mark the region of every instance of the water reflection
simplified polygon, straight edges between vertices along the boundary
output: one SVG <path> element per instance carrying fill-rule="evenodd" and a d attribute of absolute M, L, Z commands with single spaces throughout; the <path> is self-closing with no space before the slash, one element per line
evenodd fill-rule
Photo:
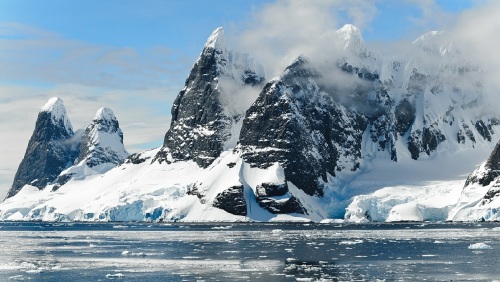
<path fill-rule="evenodd" d="M 125 279 L 129 281 L 297 281 L 369 281 L 378 280 L 396 281 L 425 280 L 438 281 L 461 280 L 492 281 L 500 276 L 497 239 L 500 234 L 498 224 L 484 224 L 480 226 L 469 224 L 430 224 L 425 226 L 413 224 L 355 225 L 342 226 L 313 224 L 226 224 L 222 225 L 198 224 L 93 224 L 73 223 L 69 224 L 31 223 L 0 223 L 0 281 L 17 280 L 48 281 L 102 281 L 112 279 Z M 468 249 L 474 243 L 483 243 L 492 249 Z"/>

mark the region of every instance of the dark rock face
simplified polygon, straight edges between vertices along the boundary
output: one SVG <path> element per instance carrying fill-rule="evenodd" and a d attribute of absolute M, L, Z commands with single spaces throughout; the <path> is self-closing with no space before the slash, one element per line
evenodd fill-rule
<path fill-rule="evenodd" d="M 462 123 L 463 131 L 461 128 L 457 134 L 457 141 L 460 143 L 465 144 L 466 140 L 466 137 L 474 143 L 476 142 L 475 136 L 474 135 L 472 131 L 466 123 Z"/>
<path fill-rule="evenodd" d="M 307 214 L 307 211 L 303 208 L 302 204 L 293 195 L 285 200 L 277 200 L 270 198 L 258 198 L 257 201 L 260 206 L 265 209 L 274 214 L 284 214 L 288 213 Z"/>
<path fill-rule="evenodd" d="M 426 126 L 422 131 L 418 129 L 412 133 L 408 139 L 408 148 L 411 154 L 412 159 L 417 160 L 422 152 L 425 152 L 428 156 L 432 152 L 436 150 L 437 146 L 442 142 L 446 140 L 446 137 L 442 134 L 440 130 L 433 127 L 427 128 Z"/>
<path fill-rule="evenodd" d="M 290 213 L 307 214 L 307 211 L 303 207 L 299 200 L 293 196 L 292 197 L 289 193 L 288 187 L 286 183 L 278 184 L 263 183 L 256 187 L 256 200 L 260 207 L 264 208 L 273 214 Z"/>
<path fill-rule="evenodd" d="M 217 82 L 217 66 L 216 55 L 218 51 L 214 49 L 208 48 L 203 53 L 199 60 L 195 64 L 186 82 L 186 86 L 179 94 L 175 100 L 172 109 L 172 119 L 169 131 L 166 133 L 163 147 L 169 149 L 160 151 L 158 158 L 160 161 L 167 160 L 166 154 L 170 153 L 173 160 L 193 160 L 202 167 L 206 167 L 212 163 L 215 158 L 217 158 L 223 149 L 222 133 L 228 118 L 223 114 L 223 110 L 219 101 L 220 91 L 216 88 Z"/>
<path fill-rule="evenodd" d="M 285 194 L 288 192 L 288 188 L 286 184 L 278 184 L 262 183 L 256 187 L 257 197 L 271 197 L 287 195 Z"/>
<path fill-rule="evenodd" d="M 409 130 L 415 119 L 415 115 L 416 111 L 415 106 L 410 103 L 407 99 L 403 99 L 396 107 L 395 109 L 396 121 L 396 130 L 399 135 L 402 136 Z"/>
<path fill-rule="evenodd" d="M 487 186 L 493 181 L 500 176 L 500 140 L 496 145 L 485 164 L 484 167 L 485 170 L 484 173 L 479 173 L 476 171 L 471 174 L 467 179 L 464 186 L 467 186 L 474 183 L 478 183 L 483 186 Z M 496 192 L 488 192 L 487 196 L 489 200 L 496 195 Z"/>
<path fill-rule="evenodd" d="M 327 174 L 335 176 L 337 170 L 347 169 L 356 170 L 359 165 L 357 161 L 360 157 L 362 135 L 368 122 L 364 116 L 354 111 L 346 111 L 344 107 L 335 103 L 330 95 L 321 92 L 318 85 L 313 81 L 317 76 L 314 70 L 310 68 L 305 59 L 300 58 L 287 68 L 282 77 L 267 84 L 256 101 L 247 112 L 240 135 L 240 142 L 243 159 L 253 167 L 267 168 L 277 161 L 284 168 L 286 181 L 291 182 L 309 195 L 324 195 L 318 179 L 327 180 Z"/>
<path fill-rule="evenodd" d="M 492 170 L 495 170 L 500 171 L 500 142 L 498 142 L 489 157 L 486 163 L 486 167 Z"/>
<path fill-rule="evenodd" d="M 52 189 L 53 192 L 58 190 L 59 188 L 65 184 L 70 180 L 71 180 L 74 175 L 73 173 L 69 173 L 67 174 L 59 175 L 56 180 L 56 182 Z"/>
<path fill-rule="evenodd" d="M 73 130 L 64 124 L 64 119 L 54 119 L 51 111 L 41 111 L 38 116 L 34 131 L 31 137 L 24 157 L 16 173 L 12 187 L 7 194 L 7 198 L 15 196 L 25 184 L 29 184 L 41 189 L 55 180 L 62 171 L 71 165 L 78 154 L 78 150 L 71 141 L 74 134 Z"/>
<path fill-rule="evenodd" d="M 481 205 L 485 205 L 489 203 L 500 196 L 500 182 L 497 180 L 495 184 L 491 187 L 489 189 L 483 198 L 482 202 L 481 200 Z"/>
<path fill-rule="evenodd" d="M 244 196 L 244 188 L 241 184 L 240 186 L 233 186 L 225 190 L 217 195 L 213 203 L 214 207 L 221 209 L 229 213 L 236 215 L 247 216 L 247 205 Z"/>
<path fill-rule="evenodd" d="M 151 158 L 149 157 L 145 157 L 140 153 L 135 153 L 131 155 L 125 160 L 125 163 L 139 164 L 143 163 L 149 159 Z"/>
<path fill-rule="evenodd" d="M 496 145 L 486 162 L 479 168 L 475 171 L 469 175 L 465 183 L 464 187 L 477 183 L 483 186 L 491 185 L 488 190 L 483 197 L 480 205 L 485 205 L 489 203 L 500 196 L 500 140 Z"/>
<path fill-rule="evenodd" d="M 94 119 L 81 135 L 79 145 L 79 155 L 74 159 L 73 166 L 63 173 L 59 175 L 51 191 L 55 191 L 72 179 L 85 179 L 86 173 L 82 172 L 81 166 L 86 166 L 102 173 L 121 163 L 129 155 L 123 144 L 123 135 L 118 122 L 111 109 L 107 108 L 100 108 Z M 99 167 L 96 166 L 103 165 Z"/>
<path fill-rule="evenodd" d="M 491 143 L 491 135 L 492 133 L 491 126 L 488 127 L 482 120 L 480 120 L 475 123 L 475 128 L 484 139 L 490 141 Z"/>
<path fill-rule="evenodd" d="M 170 162 L 184 160 L 194 160 L 200 167 L 207 168 L 220 154 L 224 148 L 224 142 L 231 137 L 229 133 L 233 119 L 225 114 L 221 101 L 221 90 L 219 78 L 229 79 L 242 85 L 258 85 L 265 79 L 249 66 L 239 66 L 232 64 L 237 55 L 226 50 L 223 46 L 206 44 L 200 57 L 193 67 L 184 87 L 175 100 L 172 109 L 172 119 L 170 128 L 165 136 L 163 147 L 154 160 Z M 219 30 L 216 30 L 209 40 L 223 40 Z M 233 69 L 238 69 L 237 73 L 241 73 L 241 77 L 234 77 Z"/>

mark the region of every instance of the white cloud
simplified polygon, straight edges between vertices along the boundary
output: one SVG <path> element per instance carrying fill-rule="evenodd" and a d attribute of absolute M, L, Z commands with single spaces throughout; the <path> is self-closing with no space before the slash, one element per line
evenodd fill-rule
<path fill-rule="evenodd" d="M 366 26 L 377 12 L 375 1 L 361 0 L 348 1 L 332 0 L 303 1 L 299 0 L 279 0 L 271 4 L 267 5 L 254 13 L 253 19 L 248 25 L 248 29 L 242 32 L 238 38 L 240 48 L 250 53 L 260 61 L 266 63 L 267 72 L 272 75 L 278 74 L 299 55 L 304 54 L 310 58 L 334 56 L 335 50 L 333 44 L 337 39 L 335 31 L 345 23 L 352 23 L 362 28 Z"/>
<path fill-rule="evenodd" d="M 497 106 L 500 102 L 500 67 L 500 56 L 498 56 L 498 50 L 500 50 L 500 19 L 498 16 L 500 13 L 500 2 L 496 1 L 480 1 L 480 4 L 473 8 L 462 12 L 453 19 L 452 24 L 443 27 L 445 32 L 441 41 L 450 44 L 460 52 L 459 60 L 465 65 L 466 63 L 480 68 L 480 75 L 487 101 L 484 105 L 488 105 L 492 108 L 487 110 L 498 112 Z"/>

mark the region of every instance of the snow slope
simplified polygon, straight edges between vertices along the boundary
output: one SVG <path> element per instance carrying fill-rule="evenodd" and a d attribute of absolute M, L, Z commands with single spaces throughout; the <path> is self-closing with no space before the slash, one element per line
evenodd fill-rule
<path fill-rule="evenodd" d="M 62 173 L 58 180 L 38 189 L 26 184 L 19 193 L 0 204 L 0 219 L 10 220 L 99 221 L 276 221 L 284 220 L 319 221 L 330 218 L 342 218 L 355 222 L 378 221 L 469 220 L 497 218 L 495 207 L 500 203 L 497 198 L 477 206 L 487 191 L 472 184 L 462 191 L 466 175 L 488 155 L 500 125 L 495 113 L 483 110 L 487 88 L 482 86 L 481 69 L 463 58 L 451 43 L 443 42 L 441 32 L 433 32 L 416 39 L 410 47 L 419 50 L 412 57 L 379 55 L 366 47 L 358 27 L 347 25 L 337 31 L 342 52 L 332 61 L 321 64 L 302 56 L 293 61 L 279 76 L 264 84 L 265 70 L 249 56 L 228 48 L 223 29 L 218 28 L 210 36 L 172 108 L 172 122 L 162 147 L 129 156 L 123 146 L 121 131 L 110 109 L 101 109 L 85 132 L 77 163 Z M 46 107 L 56 113 L 59 104 L 54 99 Z"/>
<path fill-rule="evenodd" d="M 244 189 L 248 192 L 255 190 L 255 180 L 266 179 L 270 181 L 279 181 L 280 175 L 275 173 L 280 169 L 276 166 L 267 170 L 251 168 L 243 163 L 239 155 L 227 152 L 206 170 L 191 161 L 168 164 L 149 161 L 159 150 L 155 149 L 135 156 L 145 162 L 138 164 L 128 161 L 103 175 L 90 175 L 83 181 L 74 178 L 53 193 L 51 185 L 40 191 L 25 185 L 22 192 L 2 203 L 0 217 L 9 220 L 88 221 L 123 221 L 164 220 L 203 221 L 248 221 L 249 219 L 265 221 L 280 220 L 297 220 L 305 217 L 301 215 L 288 215 L 272 214 L 248 199 L 247 216 L 239 216 L 228 213 L 211 205 L 219 193 L 227 187 L 244 183 Z M 245 193 L 245 197 L 251 198 L 254 193 Z M 313 219 L 320 220 L 321 216 L 313 214 Z M 296 197 L 303 197 L 302 193 L 297 193 Z"/>
<path fill-rule="evenodd" d="M 456 206 L 449 214 L 449 219 L 457 221 L 500 221 L 500 202 L 499 198 L 500 194 L 500 142 L 498 142 L 492 151 L 488 159 L 469 175 L 461 192 L 460 198 Z"/>

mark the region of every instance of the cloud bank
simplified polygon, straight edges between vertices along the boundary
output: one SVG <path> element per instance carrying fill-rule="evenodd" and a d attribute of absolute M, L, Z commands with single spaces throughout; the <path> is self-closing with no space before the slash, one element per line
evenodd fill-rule
<path fill-rule="evenodd" d="M 298 56 L 302 54 L 310 58 L 324 57 L 329 59 L 336 54 L 334 43 L 338 41 L 337 30 L 343 23 L 351 23 L 362 28 L 367 26 L 377 11 L 375 2 L 363 0 L 344 1 L 330 0 L 305 1 L 295 0 L 279 0 L 271 4 L 266 5 L 254 13 L 251 22 L 247 24 L 248 28 L 241 33 L 237 39 L 238 48 L 252 54 L 259 62 L 265 62 L 268 74 L 275 75 L 279 73 Z"/>

